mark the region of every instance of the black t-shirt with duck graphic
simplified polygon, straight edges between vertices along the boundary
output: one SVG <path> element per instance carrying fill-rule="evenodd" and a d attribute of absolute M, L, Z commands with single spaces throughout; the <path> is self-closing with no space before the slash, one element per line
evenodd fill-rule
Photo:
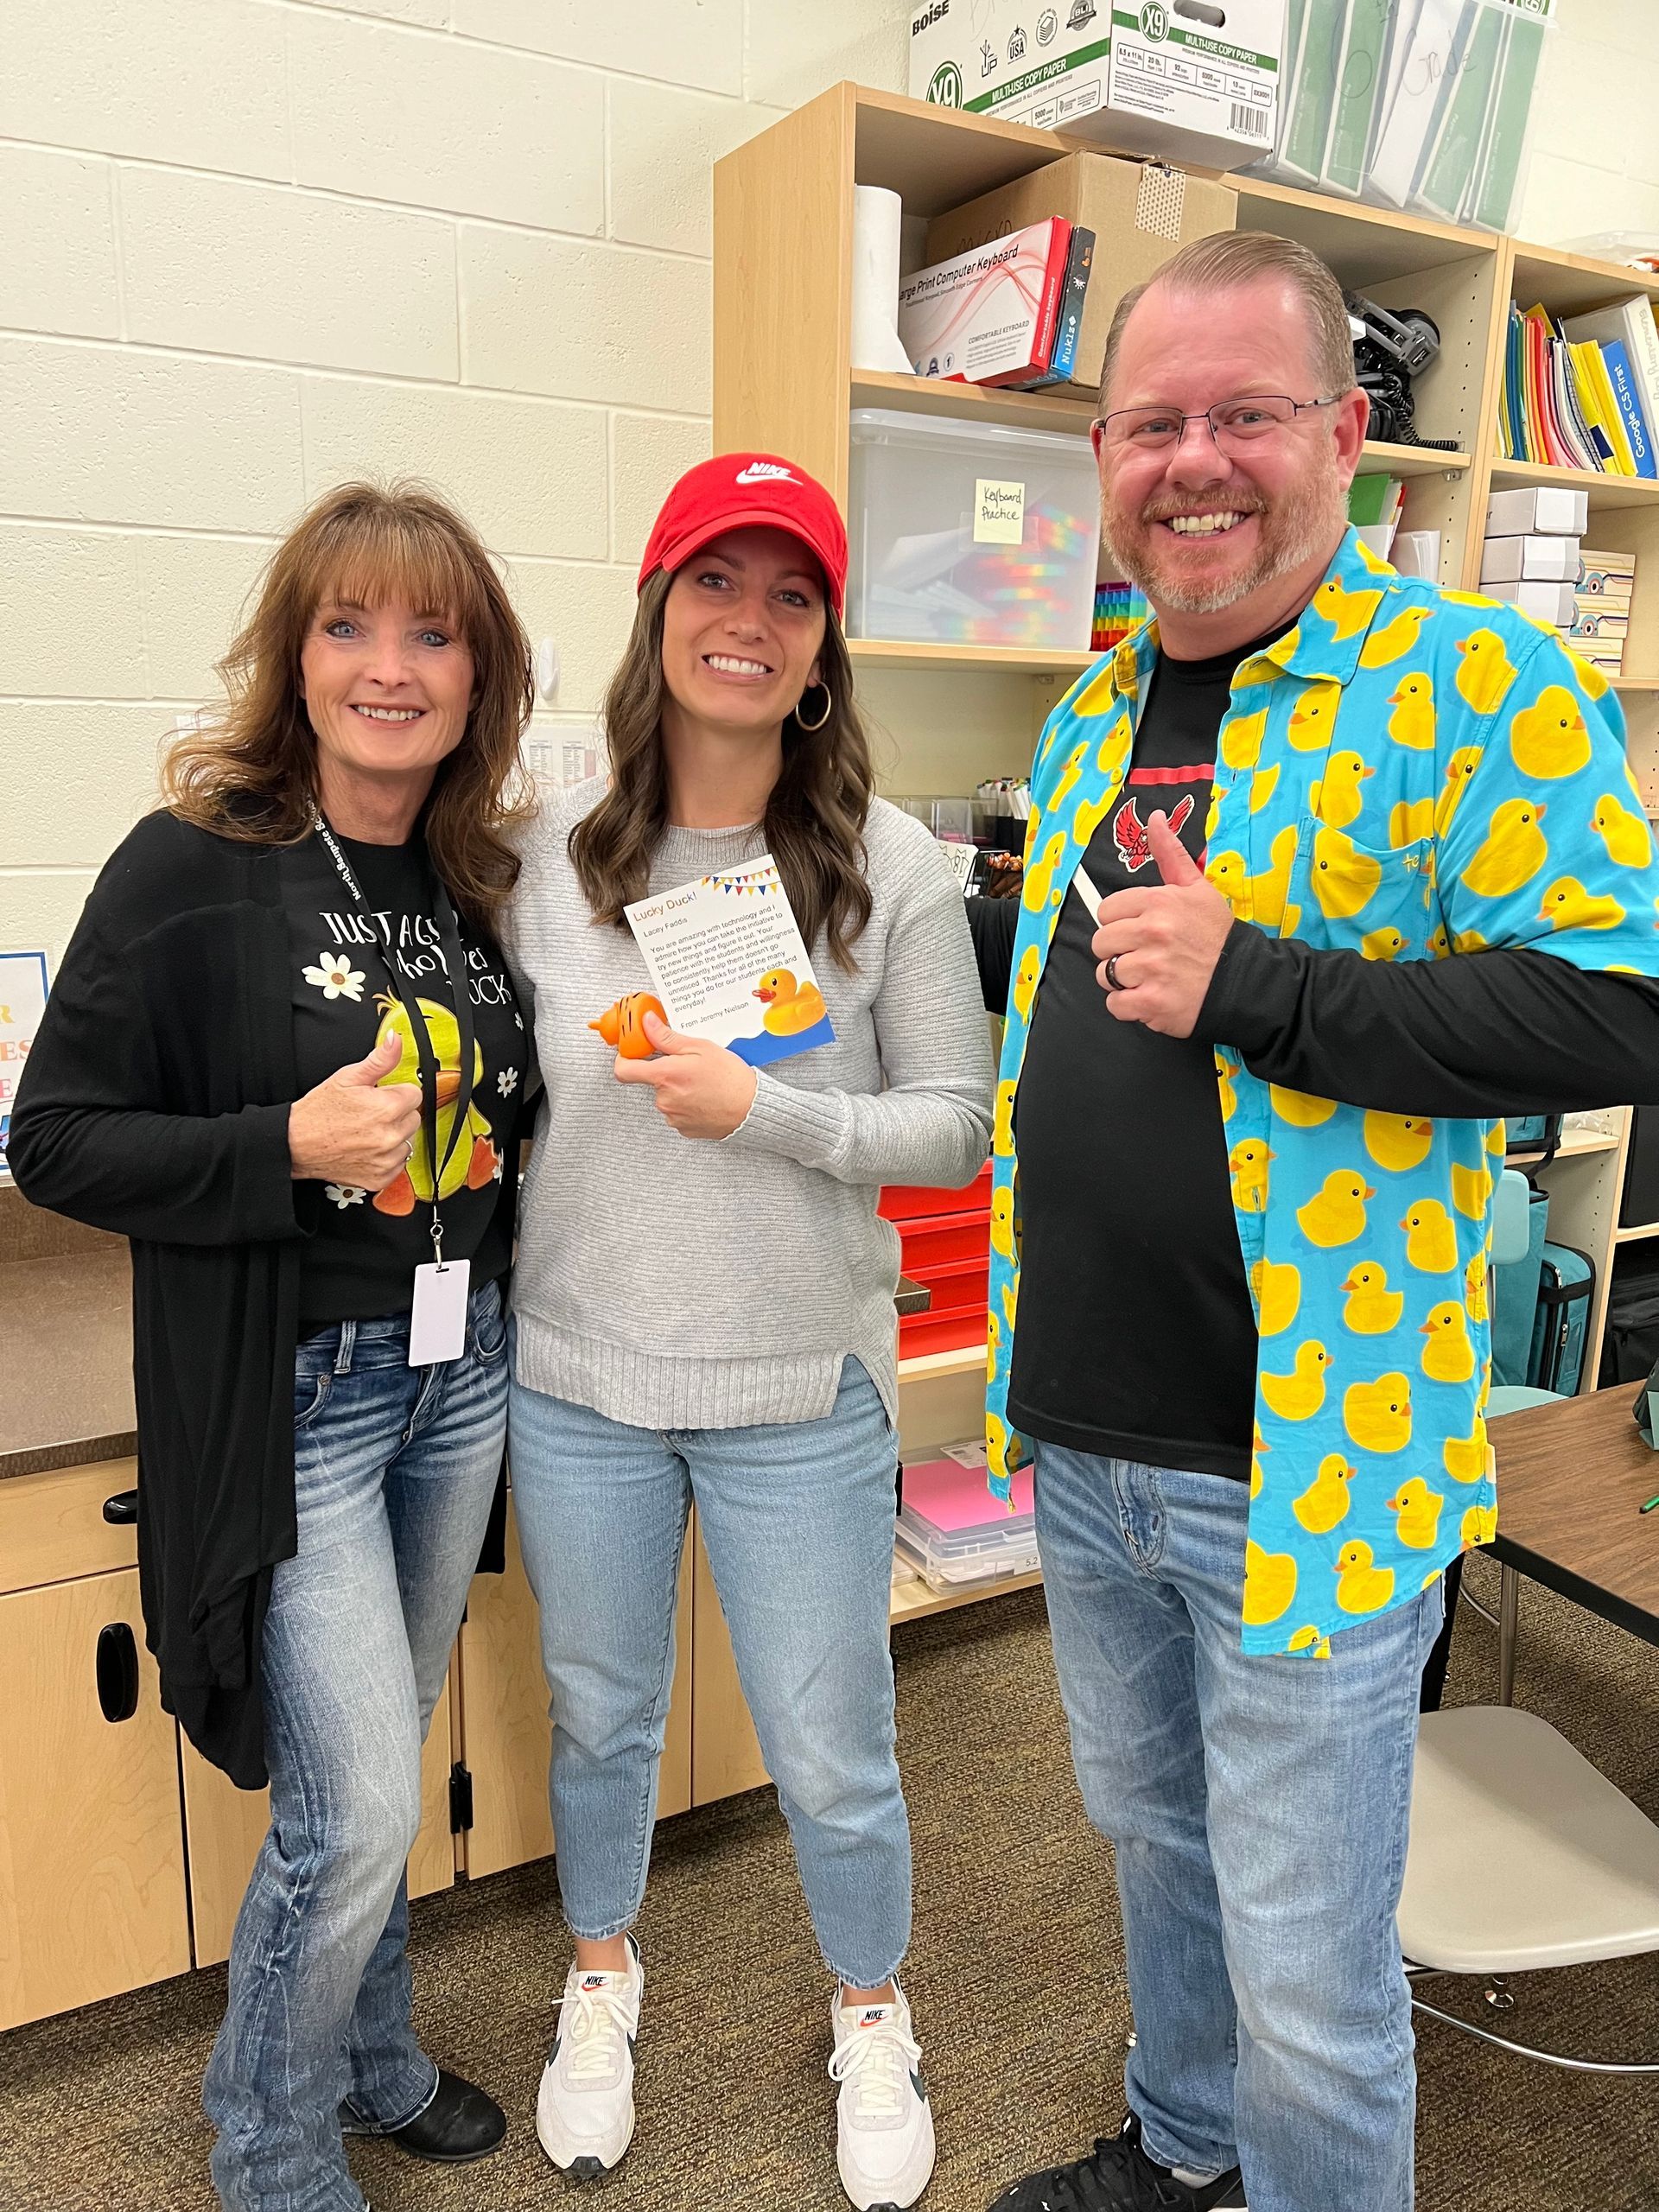
<path fill-rule="evenodd" d="M 499 946 L 460 918 L 460 937 L 475 1035 L 474 1089 L 452 1146 L 461 1046 L 454 993 L 436 915 L 436 881 L 422 836 L 396 847 L 338 839 L 365 901 L 359 911 L 321 840 L 315 836 L 283 855 L 283 888 L 292 963 L 292 1012 L 300 1096 L 395 1034 L 405 1054 L 388 1081 L 419 1082 L 418 1061 L 406 1011 L 387 976 L 388 961 L 423 1010 L 439 1069 L 438 1145 L 444 1257 L 471 1260 L 473 1288 L 506 1274 L 512 1251 L 514 1176 L 510 1166 L 529 1063 L 530 1040 Z M 432 1175 L 423 1133 L 410 1163 L 380 1192 L 327 1182 L 302 1268 L 301 1332 L 410 1310 L 416 1267 L 431 1261 Z"/>

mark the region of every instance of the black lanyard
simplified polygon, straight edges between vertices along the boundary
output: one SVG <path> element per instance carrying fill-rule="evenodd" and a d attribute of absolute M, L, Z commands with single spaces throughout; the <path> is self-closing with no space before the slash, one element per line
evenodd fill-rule
<path fill-rule="evenodd" d="M 435 1262 L 442 1267 L 442 1233 L 438 1189 L 465 1128 L 473 1097 L 475 1033 L 465 958 L 454 907 L 442 881 L 436 880 L 434 906 L 440 934 L 440 946 L 452 985 L 461 1052 L 460 1083 L 449 1138 L 440 1162 L 437 1146 L 437 1058 L 416 993 L 410 990 L 366 910 L 366 900 L 356 877 L 333 831 L 318 810 L 314 814 L 314 826 L 373 941 L 393 992 L 404 1008 L 415 1048 L 421 1078 L 423 1128 L 433 1181 L 431 1236 Z"/>

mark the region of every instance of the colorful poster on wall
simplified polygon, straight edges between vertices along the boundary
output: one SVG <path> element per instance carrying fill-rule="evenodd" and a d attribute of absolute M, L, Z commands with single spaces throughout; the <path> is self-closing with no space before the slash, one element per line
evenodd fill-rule
<path fill-rule="evenodd" d="M 45 953 L 0 953 L 0 1185 L 11 1181 L 5 1162 L 11 1109 L 27 1058 L 45 1007 L 48 988 L 48 969 Z"/>

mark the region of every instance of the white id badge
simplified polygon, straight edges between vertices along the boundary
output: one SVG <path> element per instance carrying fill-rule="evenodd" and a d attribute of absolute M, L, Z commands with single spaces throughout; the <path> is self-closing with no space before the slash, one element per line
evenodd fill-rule
<path fill-rule="evenodd" d="M 415 1368 L 458 1359 L 464 1354 L 469 1291 L 470 1260 L 419 1265 L 415 1271 L 408 1363 Z"/>

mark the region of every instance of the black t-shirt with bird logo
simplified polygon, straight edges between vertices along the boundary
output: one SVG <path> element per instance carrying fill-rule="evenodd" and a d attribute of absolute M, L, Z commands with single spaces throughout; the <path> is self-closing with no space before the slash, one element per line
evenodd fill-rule
<path fill-rule="evenodd" d="M 422 1008 L 437 1063 L 439 1185 L 445 1259 L 471 1261 L 473 1289 L 505 1274 L 511 1260 L 514 1183 L 512 1163 L 530 1056 L 530 1039 L 499 946 L 460 918 L 460 939 L 474 1028 L 474 1083 L 461 1117 L 461 1031 L 436 912 L 436 883 L 423 837 L 394 847 L 338 839 L 365 897 L 359 911 L 318 837 L 283 855 L 283 889 L 292 964 L 291 1006 L 300 1096 L 392 1037 L 404 1054 L 385 1081 L 419 1084 L 419 1061 L 406 1007 L 390 985 L 388 961 Z M 303 1335 L 340 1322 L 408 1312 L 416 1268 L 432 1260 L 433 1170 L 423 1128 L 408 1165 L 380 1192 L 327 1182 L 302 1267 L 301 1328 Z"/>
<path fill-rule="evenodd" d="M 1075 887 L 1063 902 L 1034 1006 L 1016 1106 L 1023 1236 L 1018 1330 L 1010 1390 L 1010 1417 L 1026 1435 L 1096 1455 L 1243 1478 L 1249 1473 L 1256 1350 L 1255 1326 L 1236 1229 L 1213 1050 L 1206 1041 L 1173 1039 L 1112 1016 L 1096 975 L 1094 910 Z M 1160 880 L 1147 839 L 1147 819 L 1161 810 L 1195 859 L 1202 856 L 1217 740 L 1236 669 L 1255 645 L 1207 660 L 1179 662 L 1160 656 L 1136 734 L 1132 766 L 1118 803 L 1099 824 L 1084 865 L 1100 897 Z"/>

